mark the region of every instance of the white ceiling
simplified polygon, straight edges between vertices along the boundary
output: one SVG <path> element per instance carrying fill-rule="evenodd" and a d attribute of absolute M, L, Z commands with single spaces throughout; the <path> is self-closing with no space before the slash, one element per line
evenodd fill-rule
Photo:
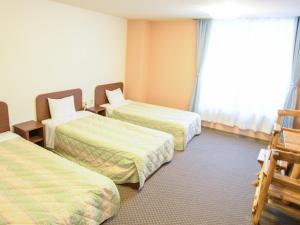
<path fill-rule="evenodd" d="M 192 18 L 214 17 L 221 18 L 242 17 L 240 16 L 249 17 L 259 17 L 282 16 L 300 16 L 300 0 L 222 0 L 51 0 L 54 1 L 59 2 L 87 9 L 130 19 L 169 19 Z"/>

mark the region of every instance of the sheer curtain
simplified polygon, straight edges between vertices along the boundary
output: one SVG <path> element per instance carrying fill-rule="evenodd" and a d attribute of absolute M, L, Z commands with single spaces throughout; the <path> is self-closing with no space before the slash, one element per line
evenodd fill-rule
<path fill-rule="evenodd" d="M 269 133 L 271 132 L 278 109 L 282 108 L 288 92 L 291 75 L 296 19 L 292 18 L 267 18 L 263 19 L 213 20 L 210 37 L 208 45 L 206 57 L 203 64 L 199 96 L 199 103 L 195 111 L 200 113 L 203 120 L 232 126 L 236 126 L 242 129 L 247 129 Z"/>
<path fill-rule="evenodd" d="M 206 55 L 208 43 L 209 40 L 212 23 L 212 19 L 200 19 L 198 20 L 197 21 L 197 56 L 196 61 L 197 67 L 196 76 L 196 80 L 192 97 L 190 104 L 190 111 L 195 111 L 198 105 L 199 105 L 199 101 L 198 94 L 200 90 L 200 83 L 203 64 Z"/>
<path fill-rule="evenodd" d="M 297 95 L 298 87 L 300 80 L 300 17 L 298 17 L 296 23 L 296 27 L 293 56 L 292 73 L 289 91 L 285 102 L 284 108 L 293 109 L 297 108 L 296 107 Z M 282 126 L 286 127 L 290 127 L 289 128 L 293 127 L 293 117 L 284 117 Z"/>

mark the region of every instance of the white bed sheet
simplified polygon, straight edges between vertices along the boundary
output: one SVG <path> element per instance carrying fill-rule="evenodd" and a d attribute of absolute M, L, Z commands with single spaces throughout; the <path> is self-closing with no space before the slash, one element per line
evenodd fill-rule
<path fill-rule="evenodd" d="M 182 121 L 180 122 L 184 125 L 186 132 L 186 144 L 196 135 L 200 134 L 201 132 L 201 120 L 200 116 L 196 116 L 198 117 L 188 118 L 184 117 L 180 118 L 176 118 Z M 106 115 L 107 117 L 111 117 L 112 114 L 115 109 L 122 106 L 112 106 L 111 104 L 108 103 L 100 105 L 100 106 L 106 108 Z M 130 100 L 126 100 L 127 103 L 133 102 Z"/>
<path fill-rule="evenodd" d="M 111 117 L 112 114 L 114 109 L 118 108 L 119 107 L 124 106 L 124 104 L 120 106 L 114 106 L 109 103 L 104 104 L 100 105 L 100 106 L 105 108 L 106 112 L 106 116 L 109 117 Z M 125 100 L 125 101 L 127 104 L 133 101 L 129 100 Z"/>
<path fill-rule="evenodd" d="M 93 113 L 86 111 L 79 111 L 74 114 L 74 115 L 67 117 L 59 118 L 55 119 L 51 119 L 43 120 L 42 122 L 45 126 L 45 135 L 46 147 L 52 149 L 54 149 L 55 137 L 55 131 L 56 127 L 60 125 L 68 122 L 74 120 L 88 116 L 93 114 Z"/>
<path fill-rule="evenodd" d="M 8 131 L 6 132 L 0 133 L 0 142 L 1 142 L 12 139 L 19 137 L 20 137 L 20 136 L 10 131 Z"/>

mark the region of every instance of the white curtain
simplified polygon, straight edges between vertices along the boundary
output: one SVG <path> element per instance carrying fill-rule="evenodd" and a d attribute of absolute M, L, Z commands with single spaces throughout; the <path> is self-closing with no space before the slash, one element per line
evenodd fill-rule
<path fill-rule="evenodd" d="M 282 108 L 288 92 L 291 75 L 296 18 L 287 18 L 283 19 L 277 18 L 267 18 L 263 19 L 213 20 L 210 38 L 208 45 L 207 54 L 203 66 L 203 71 L 200 84 L 199 103 L 197 110 L 205 121 L 215 122 L 231 126 L 236 126 L 242 129 L 247 129 L 269 133 L 271 132 L 278 109 Z"/>

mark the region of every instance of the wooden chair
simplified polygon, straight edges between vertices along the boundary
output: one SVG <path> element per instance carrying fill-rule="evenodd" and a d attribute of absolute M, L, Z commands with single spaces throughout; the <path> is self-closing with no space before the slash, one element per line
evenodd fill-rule
<path fill-rule="evenodd" d="M 282 150 L 289 149 L 295 152 L 300 152 L 300 129 L 297 129 L 285 128 L 281 126 L 283 117 L 289 116 L 294 117 L 300 117 L 300 110 L 279 110 L 277 119 L 274 131 L 272 136 L 270 148 L 273 149 L 280 149 Z M 300 174 L 300 164 L 294 164 L 290 173 L 290 177 L 293 178 L 299 178 Z M 279 139 L 282 134 L 283 136 L 283 140 Z"/>
<path fill-rule="evenodd" d="M 283 116 L 300 116 L 300 110 L 279 110 L 278 116 L 275 129 L 274 129 L 269 149 L 266 153 L 261 171 L 258 175 L 258 180 L 253 184 L 257 185 L 252 210 L 252 221 L 254 225 L 258 224 L 263 209 L 266 203 L 283 210 L 287 213 L 300 218 L 300 211 L 292 207 L 292 204 L 288 204 L 286 202 L 300 205 L 300 181 L 298 180 L 300 173 L 300 130 L 295 129 L 283 128 L 281 126 Z M 287 165 L 286 169 L 291 168 L 290 170 L 282 171 L 282 167 L 279 165 Z M 279 137 L 283 134 L 283 140 Z"/>
<path fill-rule="evenodd" d="M 279 208 L 292 216 L 296 216 L 300 218 L 300 211 L 296 209 L 290 204 L 285 204 L 281 201 L 288 201 L 290 203 L 296 204 L 300 206 L 300 180 L 284 175 L 279 174 L 281 173 L 276 173 L 276 165 L 278 160 L 282 160 L 291 163 L 300 163 L 300 153 L 295 153 L 286 149 L 284 150 L 272 149 L 266 158 L 261 171 L 259 175 L 259 183 L 256 189 L 254 200 L 252 208 L 252 221 L 254 225 L 258 224 L 263 209 L 266 203 L 270 204 L 272 206 Z"/>

